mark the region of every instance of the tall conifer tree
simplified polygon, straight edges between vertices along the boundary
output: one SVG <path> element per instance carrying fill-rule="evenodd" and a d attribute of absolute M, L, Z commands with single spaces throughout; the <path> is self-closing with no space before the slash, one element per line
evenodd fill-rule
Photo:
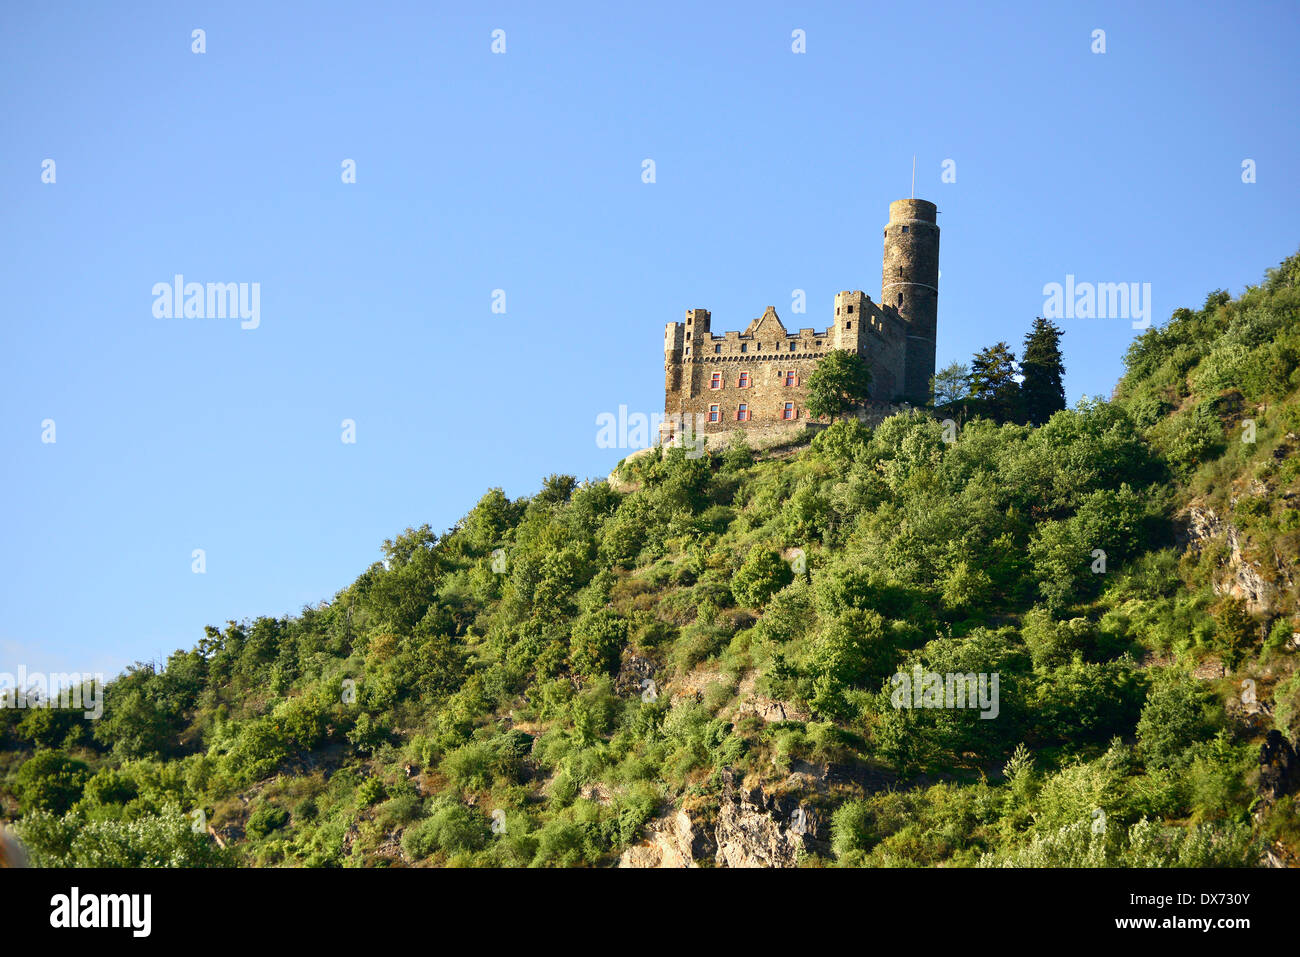
<path fill-rule="evenodd" d="M 1061 352 L 1059 347 L 1062 330 L 1046 319 L 1036 318 L 1030 331 L 1025 338 L 1025 347 L 1020 367 L 1023 378 L 1020 389 L 1023 414 L 1029 423 L 1039 425 L 1046 423 L 1055 412 L 1063 410 L 1066 406 L 1063 382 L 1064 370 Z"/>

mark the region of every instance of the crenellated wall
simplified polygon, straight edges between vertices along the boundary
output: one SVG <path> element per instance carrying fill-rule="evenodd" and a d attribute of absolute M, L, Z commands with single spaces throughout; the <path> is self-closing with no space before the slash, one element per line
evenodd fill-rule
<path fill-rule="evenodd" d="M 938 269 L 938 231 L 935 205 L 919 199 L 892 202 L 886 231 L 880 305 L 860 290 L 837 293 L 831 325 L 820 332 L 812 327 L 789 333 L 771 306 L 741 332 L 712 333 L 709 310 L 689 309 L 682 322 L 668 323 L 665 332 L 665 414 L 670 423 L 686 416 L 703 423 L 705 433 L 796 427 L 810 423 L 805 403 L 807 378 L 822 357 L 839 348 L 864 358 L 872 372 L 872 400 L 875 405 L 903 400 L 916 404 L 927 403 L 934 364 Z"/>

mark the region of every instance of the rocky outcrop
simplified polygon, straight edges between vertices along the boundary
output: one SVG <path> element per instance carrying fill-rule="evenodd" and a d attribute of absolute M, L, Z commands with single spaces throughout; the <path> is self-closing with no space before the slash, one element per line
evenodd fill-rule
<path fill-rule="evenodd" d="M 744 789 L 727 780 L 719 813 L 715 835 L 717 844 L 716 861 L 719 866 L 736 867 L 791 867 L 796 865 L 802 852 L 825 849 L 828 829 L 818 808 L 803 804 L 795 795 L 771 795 L 759 787 Z"/>
<path fill-rule="evenodd" d="M 646 700 L 653 700 L 658 697 L 659 690 L 655 680 L 659 669 L 653 659 L 637 654 L 627 647 L 623 652 L 619 670 L 615 679 L 615 686 L 617 693 L 625 695 L 640 695 Z"/>
<path fill-rule="evenodd" d="M 1261 746 L 1259 760 L 1260 765 L 1259 786 L 1260 795 L 1265 803 L 1270 803 L 1300 788 L 1300 757 L 1293 746 L 1280 731 L 1274 729 L 1269 732 Z"/>
<path fill-rule="evenodd" d="M 727 771 L 724 775 L 724 787 L 716 818 L 684 810 L 671 811 L 647 824 L 645 840 L 622 853 L 619 867 L 667 868 L 697 867 L 711 859 L 719 867 L 796 867 L 803 852 L 828 852 L 829 828 L 822 811 L 793 794 L 772 794 L 760 787 L 742 788 Z"/>
<path fill-rule="evenodd" d="M 625 851 L 620 858 L 618 866 L 644 868 L 675 868 L 698 867 L 698 860 L 706 859 L 714 853 L 715 846 L 711 838 L 685 810 L 677 810 L 654 820 L 647 827 L 647 840 Z"/>
<path fill-rule="evenodd" d="M 1241 531 L 1233 524 L 1221 518 L 1213 509 L 1201 504 L 1194 503 L 1189 505 L 1183 517 L 1184 532 L 1180 537 L 1187 546 L 1199 550 L 1211 541 L 1222 538 L 1228 549 L 1228 554 L 1222 565 L 1222 572 L 1214 577 L 1213 589 L 1216 594 L 1224 594 L 1244 600 L 1250 612 L 1257 614 L 1269 614 L 1276 605 L 1279 589 L 1292 587 L 1291 575 L 1279 563 L 1273 571 L 1276 580 L 1271 580 L 1259 563 L 1250 560 L 1244 555 Z"/>
<path fill-rule="evenodd" d="M 808 722 L 811 718 L 810 713 L 797 707 L 795 703 L 766 697 L 756 692 L 756 672 L 750 671 L 739 683 L 738 692 L 740 699 L 736 707 L 735 715 L 737 719 L 753 714 L 767 723 L 789 721 Z"/>
<path fill-rule="evenodd" d="M 736 718 L 752 714 L 760 718 L 766 723 L 789 721 L 805 722 L 810 720 L 810 714 L 799 709 L 791 703 L 756 695 L 743 699 L 736 707 Z"/>

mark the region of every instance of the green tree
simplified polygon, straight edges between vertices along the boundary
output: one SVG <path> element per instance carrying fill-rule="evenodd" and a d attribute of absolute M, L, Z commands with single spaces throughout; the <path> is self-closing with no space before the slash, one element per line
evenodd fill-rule
<path fill-rule="evenodd" d="M 612 673 L 617 670 L 622 649 L 629 636 L 629 622 L 610 609 L 601 609 L 577 619 L 572 629 L 569 660 L 575 672 L 585 676 L 594 676 L 601 673 Z"/>
<path fill-rule="evenodd" d="M 954 403 L 966 398 L 969 393 L 969 378 L 970 370 L 968 366 L 959 362 L 954 362 L 935 373 L 931 381 L 931 390 L 933 405 L 938 408 Z"/>
<path fill-rule="evenodd" d="M 265 837 L 275 831 L 289 824 L 289 815 L 287 811 L 277 805 L 266 803 L 256 808 L 249 817 L 246 827 L 246 832 L 251 836 L 257 838 Z"/>
<path fill-rule="evenodd" d="M 1225 672 L 1233 672 L 1243 659 L 1246 650 L 1258 635 L 1259 626 L 1250 614 L 1246 602 L 1240 598 L 1227 597 L 1220 605 L 1215 614 L 1216 630 L 1216 638 L 1215 645 L 1220 655 Z"/>
<path fill-rule="evenodd" d="M 773 594 L 793 580 L 793 572 L 775 551 L 755 545 L 731 581 L 731 591 L 739 603 L 752 607 L 759 607 Z"/>
<path fill-rule="evenodd" d="M 1030 332 L 1026 335 L 1024 353 L 1019 367 L 1023 377 L 1020 387 L 1020 400 L 1022 413 L 1030 424 L 1039 425 L 1046 423 L 1052 414 L 1066 407 L 1063 379 L 1064 369 L 1059 340 L 1064 333 L 1050 321 L 1042 318 L 1036 318 Z"/>
<path fill-rule="evenodd" d="M 90 773 L 87 765 L 58 751 L 38 751 L 19 768 L 15 782 L 15 790 L 24 813 L 38 810 L 64 814 L 81 796 Z"/>
<path fill-rule="evenodd" d="M 1016 360 L 1014 354 L 1006 342 L 999 342 L 976 353 L 972 359 L 968 381 L 970 398 L 974 401 L 977 411 L 999 423 L 1017 420 L 1020 414 L 1020 401 L 1019 386 L 1016 380 Z"/>
<path fill-rule="evenodd" d="M 1209 694 L 1196 680 L 1186 674 L 1162 671 L 1148 694 L 1137 725 L 1137 739 L 1147 765 L 1165 767 L 1175 764 L 1193 743 L 1210 737 L 1215 726 Z"/>
<path fill-rule="evenodd" d="M 870 399 L 871 374 L 866 362 L 855 353 L 844 350 L 836 350 L 827 354 L 808 377 L 807 386 L 807 409 L 813 417 L 845 415 Z"/>

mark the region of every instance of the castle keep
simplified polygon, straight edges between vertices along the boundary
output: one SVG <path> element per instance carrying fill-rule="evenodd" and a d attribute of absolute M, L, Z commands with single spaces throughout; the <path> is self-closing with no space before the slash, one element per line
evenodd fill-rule
<path fill-rule="evenodd" d="M 935 362 L 939 237 L 935 204 L 915 198 L 891 202 L 885 231 L 880 303 L 859 290 L 836 294 L 833 322 L 824 332 L 809 328 L 788 332 L 771 305 L 742 332 L 712 333 L 710 313 L 704 309 L 687 310 L 684 322 L 668 323 L 665 335 L 665 440 L 684 426 L 709 433 L 738 429 L 763 430 L 808 422 L 810 418 L 805 407 L 805 383 L 820 358 L 837 349 L 854 352 L 866 361 L 872 373 L 872 403 L 928 403 Z"/>

